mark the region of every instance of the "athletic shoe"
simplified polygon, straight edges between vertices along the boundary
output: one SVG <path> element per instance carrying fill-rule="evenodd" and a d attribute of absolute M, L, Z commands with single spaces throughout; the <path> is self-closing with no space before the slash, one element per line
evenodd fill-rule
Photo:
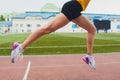
<path fill-rule="evenodd" d="M 13 63 L 17 61 L 18 59 L 23 58 L 23 53 L 22 55 L 23 50 L 21 46 L 22 45 L 17 42 L 15 42 L 12 47 L 11 58 L 11 62 Z"/>
<path fill-rule="evenodd" d="M 94 70 L 95 70 L 95 64 L 94 57 L 89 55 L 85 55 L 87 56 L 82 57 L 83 61 L 85 61 L 90 67 L 91 68 Z"/>

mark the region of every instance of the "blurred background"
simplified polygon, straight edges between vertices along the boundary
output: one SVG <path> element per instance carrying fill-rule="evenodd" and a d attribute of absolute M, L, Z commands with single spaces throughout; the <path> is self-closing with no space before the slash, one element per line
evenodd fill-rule
<path fill-rule="evenodd" d="M 61 8 L 65 2 L 70 1 L 68 0 L 58 0 L 60 1 L 54 0 L 25 0 L 11 0 L 13 1 L 5 0 L 0 0 L 0 47 L 0 51 L 1 51 L 0 55 L 4 54 L 9 55 L 11 48 L 12 43 L 15 41 L 23 42 L 29 34 L 33 32 L 37 29 L 48 23 L 49 21 L 53 20 L 55 16 L 59 14 L 61 12 Z M 95 44 L 95 48 L 94 52 L 97 53 L 101 53 L 108 52 L 106 53 L 113 52 L 120 52 L 119 48 L 120 46 L 120 4 L 119 6 L 120 1 L 119 0 L 113 1 L 115 0 L 91 0 L 87 8 L 82 14 L 86 16 L 96 27 L 97 28 Z M 86 31 L 77 25 L 71 22 L 70 23 L 57 30 L 52 34 L 46 36 L 30 45 L 26 51 L 26 54 L 61 54 L 65 53 L 63 54 L 69 53 L 67 54 L 76 53 L 85 53 L 86 51 L 86 45 L 85 41 Z M 31 50 L 32 47 L 32 52 Z"/>

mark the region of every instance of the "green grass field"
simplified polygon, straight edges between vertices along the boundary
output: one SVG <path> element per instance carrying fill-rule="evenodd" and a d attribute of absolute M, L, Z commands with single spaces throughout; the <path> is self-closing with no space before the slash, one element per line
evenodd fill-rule
<path fill-rule="evenodd" d="M 45 54 L 43 55 L 50 54 L 83 54 L 87 52 L 86 47 L 86 33 L 51 33 L 53 34 L 46 35 L 36 41 L 28 46 L 25 50 L 24 53 L 24 55 L 40 55 L 41 53 L 41 55 Z M 96 34 L 95 39 L 94 49 L 94 53 L 107 53 L 116 52 L 120 52 L 120 33 L 99 33 L 101 34 Z M 25 34 L 13 34 L 0 36 L 0 55 L 10 55 L 11 49 L 11 45 L 12 47 L 13 42 L 17 41 L 21 43 L 30 35 L 27 33 Z"/>

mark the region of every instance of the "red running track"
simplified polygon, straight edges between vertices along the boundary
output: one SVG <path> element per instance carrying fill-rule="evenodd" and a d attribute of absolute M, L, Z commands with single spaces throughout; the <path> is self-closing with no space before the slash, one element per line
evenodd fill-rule
<path fill-rule="evenodd" d="M 10 57 L 5 57 L 1 56 L 0 59 L 0 80 L 23 80 L 23 79 L 25 76 L 28 69 L 27 77 L 26 75 L 27 80 L 119 80 L 120 78 L 120 53 L 108 53 L 106 54 L 94 54 L 94 55 L 96 62 L 96 70 L 94 70 L 90 69 L 88 65 L 86 63 L 82 61 L 81 57 L 85 55 L 78 54 L 72 55 L 50 55 L 32 56 L 24 56 L 24 58 L 22 61 L 18 61 L 18 62 L 13 64 L 13 63 L 10 62 Z"/>

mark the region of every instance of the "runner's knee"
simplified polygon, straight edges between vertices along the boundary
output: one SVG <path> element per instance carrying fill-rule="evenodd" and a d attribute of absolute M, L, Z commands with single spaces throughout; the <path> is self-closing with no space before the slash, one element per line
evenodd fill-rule
<path fill-rule="evenodd" d="M 96 33 L 96 28 L 94 27 L 92 27 L 88 30 L 87 30 L 89 33 L 94 34 Z"/>
<path fill-rule="evenodd" d="M 44 34 L 48 34 L 55 31 L 54 28 L 53 24 L 51 23 L 47 25 L 47 27 L 42 28 L 42 30 Z"/>

